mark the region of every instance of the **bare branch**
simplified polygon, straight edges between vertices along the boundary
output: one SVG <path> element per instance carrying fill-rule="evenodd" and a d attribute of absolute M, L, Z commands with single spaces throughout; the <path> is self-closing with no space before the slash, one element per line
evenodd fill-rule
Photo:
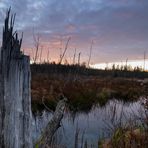
<path fill-rule="evenodd" d="M 41 46 L 40 50 L 41 48 L 40 55 L 40 64 L 42 61 L 42 56 L 43 46 Z"/>
<path fill-rule="evenodd" d="M 59 64 L 61 64 L 67 50 L 69 42 L 71 39 L 71 37 L 69 37 L 66 44 L 65 49 L 61 57 Z"/>
<path fill-rule="evenodd" d="M 33 38 L 34 40 L 35 52 L 34 62 L 35 64 L 38 58 L 38 54 L 40 45 L 40 35 L 39 34 L 35 35 L 33 30 Z"/>
<path fill-rule="evenodd" d="M 90 63 L 92 52 L 93 40 L 92 40 L 90 48 L 90 52 L 88 62 L 88 68 Z"/>
<path fill-rule="evenodd" d="M 79 52 L 78 59 L 78 65 L 80 65 L 80 64 L 81 52 Z"/>
<path fill-rule="evenodd" d="M 75 49 L 73 59 L 73 64 L 75 64 L 75 60 L 76 54 L 76 47 Z"/>
<path fill-rule="evenodd" d="M 49 49 L 48 47 L 47 58 L 47 63 L 49 63 Z"/>

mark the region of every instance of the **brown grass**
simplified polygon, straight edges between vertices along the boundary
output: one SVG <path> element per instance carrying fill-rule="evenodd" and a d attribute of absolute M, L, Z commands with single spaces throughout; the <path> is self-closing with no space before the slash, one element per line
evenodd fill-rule
<path fill-rule="evenodd" d="M 145 94 L 146 96 L 146 88 L 147 84 L 143 85 L 141 85 L 141 83 L 136 80 L 117 78 L 108 78 L 90 77 L 92 76 L 86 77 L 77 77 L 77 79 L 73 78 L 73 76 L 65 75 L 51 75 L 53 76 L 42 74 L 37 74 L 33 76 L 32 77 L 32 86 L 31 84 L 32 101 L 33 109 L 41 110 L 44 108 L 43 101 L 49 108 L 54 110 L 59 94 L 63 94 L 69 99 L 70 109 L 76 111 L 83 111 L 81 110 L 89 111 L 94 104 L 98 103 L 102 106 L 105 105 L 108 100 L 113 98 L 120 99 L 124 101 L 132 101 L 136 100 L 141 96 Z"/>

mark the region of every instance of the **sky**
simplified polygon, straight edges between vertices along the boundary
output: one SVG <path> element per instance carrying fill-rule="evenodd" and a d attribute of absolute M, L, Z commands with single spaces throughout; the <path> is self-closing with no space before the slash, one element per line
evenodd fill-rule
<path fill-rule="evenodd" d="M 6 9 L 11 6 L 12 12 L 16 13 L 16 17 L 15 28 L 19 33 L 23 32 L 24 34 L 22 49 L 25 53 L 31 55 L 32 58 L 35 51 L 33 35 L 40 35 L 40 45 L 43 49 L 43 53 L 42 60 L 46 60 L 48 51 L 49 53 L 50 61 L 58 61 L 61 53 L 64 49 L 67 39 L 71 37 L 65 57 L 69 61 L 67 62 L 72 62 L 73 57 L 75 49 L 76 48 L 77 57 L 79 52 L 81 52 L 81 62 L 87 62 L 89 58 L 90 47 L 93 39 L 92 55 L 90 63 L 93 64 L 126 61 L 127 57 L 130 60 L 143 60 L 144 52 L 148 53 L 148 0 L 0 0 L 0 34 L 2 34 L 2 29 L 5 16 Z M 0 39 L 1 42 L 1 36 Z"/>

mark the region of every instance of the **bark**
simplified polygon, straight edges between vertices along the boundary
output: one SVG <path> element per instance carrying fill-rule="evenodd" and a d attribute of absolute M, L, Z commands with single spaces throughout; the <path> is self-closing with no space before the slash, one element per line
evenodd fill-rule
<path fill-rule="evenodd" d="M 30 148 L 32 147 L 31 124 L 32 120 L 31 107 L 30 82 L 30 61 L 28 56 L 23 55 L 21 51 L 20 50 L 22 41 L 22 37 L 19 41 L 16 31 L 14 34 L 13 30 L 15 15 L 10 16 L 10 9 L 9 9 L 6 16 L 5 23 L 3 30 L 3 34 L 2 47 L 0 53 L 1 58 L 0 59 L 0 147 L 3 148 Z"/>
<path fill-rule="evenodd" d="M 10 16 L 10 9 L 9 9 L 6 16 L 5 23 L 3 30 L 2 47 L 0 51 L 0 148 L 33 148 L 32 139 L 32 126 L 31 128 L 32 123 L 31 102 L 30 75 L 30 60 L 28 56 L 23 55 L 20 50 L 22 41 L 22 37 L 19 41 L 18 37 L 17 32 L 13 32 L 14 21 L 15 19 L 15 15 Z M 46 145 L 50 145 L 52 141 L 52 138 L 54 134 L 59 127 L 62 119 L 66 103 L 66 99 L 64 99 L 59 101 L 52 119 L 48 124 L 42 136 L 37 144 L 42 148 L 46 147 Z"/>

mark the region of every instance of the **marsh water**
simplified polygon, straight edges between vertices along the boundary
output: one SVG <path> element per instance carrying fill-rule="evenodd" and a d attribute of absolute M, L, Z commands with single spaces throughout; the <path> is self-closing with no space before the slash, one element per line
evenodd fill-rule
<path fill-rule="evenodd" d="M 61 124 L 61 126 L 55 136 L 55 143 L 61 145 L 65 146 L 68 148 L 73 148 L 76 143 L 80 148 L 82 144 L 87 143 L 88 147 L 97 147 L 98 143 L 98 139 L 99 140 L 103 138 L 109 138 L 112 133 L 114 128 L 118 126 L 120 126 L 121 123 L 124 124 L 131 122 L 135 123 L 137 121 L 145 115 L 141 114 L 143 113 L 143 106 L 141 105 L 141 101 L 134 102 L 130 103 L 124 103 L 120 101 L 114 100 L 110 100 L 103 108 L 98 105 L 93 106 L 91 110 L 87 113 L 83 112 L 79 112 L 75 114 L 73 114 L 67 111 L 65 114 Z M 52 117 L 53 113 L 45 111 L 41 114 L 43 115 L 38 115 L 34 116 L 33 125 L 33 138 L 34 140 L 38 138 L 41 134 L 42 131 Z"/>

